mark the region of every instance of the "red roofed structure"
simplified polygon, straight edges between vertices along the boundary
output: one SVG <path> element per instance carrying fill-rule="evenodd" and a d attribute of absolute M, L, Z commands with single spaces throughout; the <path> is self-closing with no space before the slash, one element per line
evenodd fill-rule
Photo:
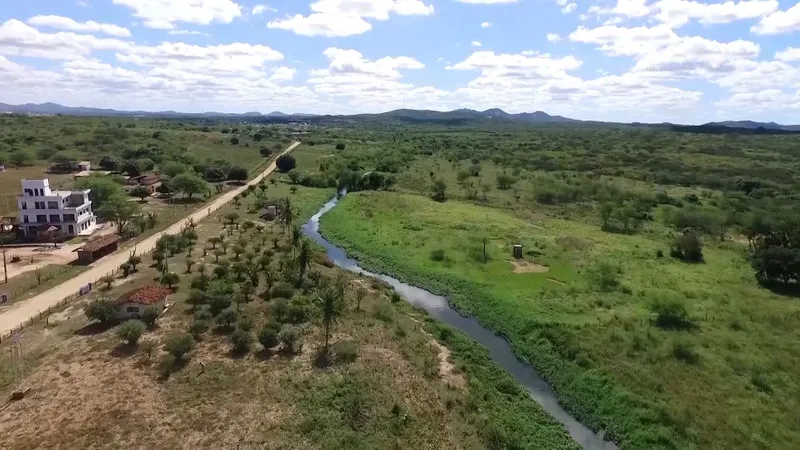
<path fill-rule="evenodd" d="M 118 312 L 118 317 L 123 319 L 140 317 L 146 308 L 151 307 L 157 308 L 160 313 L 164 309 L 167 297 L 172 293 L 172 290 L 166 287 L 158 285 L 148 285 L 126 293 L 119 297 L 116 301 Z"/>

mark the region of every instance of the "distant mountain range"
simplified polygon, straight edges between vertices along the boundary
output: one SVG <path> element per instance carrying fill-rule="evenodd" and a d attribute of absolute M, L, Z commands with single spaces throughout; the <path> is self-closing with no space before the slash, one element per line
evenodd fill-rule
<path fill-rule="evenodd" d="M 324 123 L 344 123 L 353 122 L 378 123 L 435 124 L 455 126 L 462 125 L 477 125 L 491 123 L 572 124 L 601 125 L 626 125 L 660 127 L 671 127 L 680 131 L 699 132 L 728 132 L 741 129 L 756 133 L 800 132 L 800 125 L 781 125 L 774 122 L 734 121 L 711 122 L 700 126 L 673 125 L 669 123 L 653 124 L 636 123 L 632 124 L 624 124 L 596 121 L 584 121 L 538 111 L 527 113 L 510 114 L 497 107 L 483 111 L 464 109 L 444 111 L 401 109 L 374 114 L 336 115 L 321 115 L 297 113 L 291 114 L 275 111 L 265 114 L 258 112 L 234 113 L 209 112 L 197 113 L 188 113 L 172 111 L 125 111 L 110 109 L 79 107 L 71 107 L 49 103 L 14 105 L 0 103 L 0 113 L 90 116 L 120 116 L 176 118 L 217 118 L 240 119 L 250 118 L 259 121 L 289 122 L 299 120 Z"/>
<path fill-rule="evenodd" d="M 210 118 L 221 117 L 287 117 L 291 116 L 300 117 L 314 116 L 310 114 L 297 114 L 291 115 L 276 111 L 265 114 L 259 112 L 233 113 L 210 112 L 196 113 L 188 113 L 173 111 L 125 111 L 112 109 L 108 109 L 84 107 L 70 107 L 48 102 L 49 103 L 35 104 L 30 103 L 21 105 L 12 105 L 0 103 L 0 113 L 34 114 L 53 115 L 96 116 L 129 116 L 152 117 L 206 117 Z"/>

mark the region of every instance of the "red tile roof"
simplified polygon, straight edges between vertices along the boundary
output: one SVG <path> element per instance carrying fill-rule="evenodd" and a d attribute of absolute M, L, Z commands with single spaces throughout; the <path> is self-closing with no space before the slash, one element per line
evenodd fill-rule
<path fill-rule="evenodd" d="M 150 305 L 158 303 L 166 299 L 172 292 L 172 290 L 166 287 L 157 285 L 150 285 L 129 292 L 124 294 L 117 299 L 117 304 L 130 303 L 135 303 L 143 305 Z"/>
<path fill-rule="evenodd" d="M 77 250 L 78 251 L 94 252 L 111 244 L 118 242 L 121 238 L 116 234 L 109 234 L 98 238 L 88 242 Z"/>

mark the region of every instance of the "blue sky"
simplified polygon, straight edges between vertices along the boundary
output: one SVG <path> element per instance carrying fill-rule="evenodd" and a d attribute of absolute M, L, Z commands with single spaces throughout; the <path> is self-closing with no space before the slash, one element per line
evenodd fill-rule
<path fill-rule="evenodd" d="M 231 112 L 268 111 L 327 113 L 379 112 L 403 107 L 445 110 L 463 108 L 484 109 L 498 107 L 513 112 L 540 110 L 582 119 L 696 123 L 727 119 L 772 120 L 783 123 L 800 123 L 800 3 L 783 0 L 751 0 L 709 3 L 686 0 L 624 0 L 588 2 L 565 0 L 275 0 L 268 2 L 245 0 L 40 0 L 25 2 L 0 1 L 0 103 L 53 102 L 69 105 L 128 109 Z"/>

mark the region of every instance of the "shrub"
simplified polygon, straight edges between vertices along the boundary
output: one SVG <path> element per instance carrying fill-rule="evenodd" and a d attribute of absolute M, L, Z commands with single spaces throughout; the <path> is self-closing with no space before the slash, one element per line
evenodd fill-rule
<path fill-rule="evenodd" d="M 165 350 L 179 360 L 183 359 L 183 357 L 193 349 L 195 342 L 192 336 L 187 333 L 175 333 L 167 338 L 165 346 Z"/>
<path fill-rule="evenodd" d="M 278 331 L 272 326 L 267 325 L 259 332 L 258 336 L 258 340 L 261 345 L 266 349 L 270 349 L 278 344 Z"/>
<path fill-rule="evenodd" d="M 189 331 L 196 340 L 199 340 L 199 337 L 209 329 L 209 325 L 208 321 L 204 320 L 195 320 L 190 327 Z"/>
<path fill-rule="evenodd" d="M 149 306 L 145 308 L 140 317 L 143 323 L 147 325 L 147 327 L 151 328 L 155 325 L 156 321 L 159 316 L 160 312 L 155 306 Z"/>
<path fill-rule="evenodd" d="M 167 378 L 172 372 L 174 365 L 176 361 L 176 357 L 172 354 L 165 354 L 160 361 L 158 367 L 159 372 L 163 378 Z"/>
<path fill-rule="evenodd" d="M 285 350 L 290 353 L 295 353 L 295 348 L 301 337 L 300 329 L 296 326 L 289 324 L 284 324 L 278 334 L 278 339 L 283 345 Z"/>
<path fill-rule="evenodd" d="M 296 167 L 296 162 L 294 157 L 288 153 L 277 158 L 276 162 L 276 166 L 278 170 L 284 173 L 288 172 Z"/>
<path fill-rule="evenodd" d="M 133 346 L 137 344 L 140 338 L 146 330 L 146 326 L 141 320 L 128 320 L 119 327 L 117 331 L 117 336 L 129 345 Z"/>
<path fill-rule="evenodd" d="M 220 329 L 229 331 L 233 329 L 238 319 L 238 315 L 235 309 L 229 307 L 222 311 L 216 318 L 216 323 Z"/>
<path fill-rule="evenodd" d="M 335 149 L 338 150 L 345 150 L 346 146 L 346 144 L 344 143 L 338 143 L 335 145 Z"/>
<path fill-rule="evenodd" d="M 430 259 L 433 261 L 440 262 L 445 260 L 446 256 L 444 250 L 438 249 L 430 252 Z"/>
<path fill-rule="evenodd" d="M 603 291 L 612 291 L 620 285 L 619 276 L 621 273 L 621 269 L 617 266 L 609 262 L 604 261 L 594 265 L 589 269 L 588 274 L 590 279 L 593 284 Z"/>
<path fill-rule="evenodd" d="M 402 296 L 396 291 L 392 291 L 392 292 L 390 295 L 390 299 L 391 303 L 397 303 L 401 301 L 402 300 Z"/>
<path fill-rule="evenodd" d="M 356 341 L 349 340 L 335 342 L 332 346 L 336 361 L 340 363 L 352 363 L 357 359 L 359 351 L 359 347 Z"/>
<path fill-rule="evenodd" d="M 213 319 L 213 315 L 211 313 L 208 309 L 203 308 L 197 310 L 194 315 L 195 320 L 209 321 Z"/>
<path fill-rule="evenodd" d="M 671 299 L 659 298 L 650 305 L 651 311 L 656 314 L 655 323 L 658 327 L 666 329 L 681 329 L 690 328 L 692 324 L 688 316 L 688 314 L 682 302 L 676 299 Z"/>
<path fill-rule="evenodd" d="M 249 351 L 251 347 L 252 343 L 252 337 L 250 333 L 246 331 L 240 329 L 235 331 L 231 335 L 232 352 L 237 353 L 245 353 Z"/>
<path fill-rule="evenodd" d="M 660 249 L 658 249 L 656 253 L 656 257 L 658 258 L 662 258 L 664 255 L 663 251 Z"/>
<path fill-rule="evenodd" d="M 290 299 L 294 294 L 294 288 L 290 284 L 281 282 L 272 287 L 270 291 L 270 298 L 283 298 Z"/>
<path fill-rule="evenodd" d="M 671 256 L 687 262 L 703 262 L 702 243 L 698 236 L 694 232 L 688 231 L 674 240 L 670 254 Z"/>
<path fill-rule="evenodd" d="M 109 299 L 101 298 L 92 301 L 84 307 L 84 312 L 89 320 L 99 322 L 105 324 L 115 320 L 117 316 L 117 309 L 113 302 Z"/>
<path fill-rule="evenodd" d="M 304 296 L 296 295 L 289 302 L 286 311 L 286 321 L 298 324 L 307 322 L 311 320 L 313 315 L 313 305 L 310 299 Z"/>
<path fill-rule="evenodd" d="M 689 343 L 682 340 L 679 340 L 674 342 L 673 341 L 672 352 L 673 357 L 679 360 L 689 364 L 698 364 L 700 357 Z"/>
<path fill-rule="evenodd" d="M 239 319 L 238 323 L 238 327 L 239 329 L 244 331 L 248 331 L 248 332 L 252 330 L 254 325 L 253 322 L 252 318 L 248 316 L 244 316 Z"/>

